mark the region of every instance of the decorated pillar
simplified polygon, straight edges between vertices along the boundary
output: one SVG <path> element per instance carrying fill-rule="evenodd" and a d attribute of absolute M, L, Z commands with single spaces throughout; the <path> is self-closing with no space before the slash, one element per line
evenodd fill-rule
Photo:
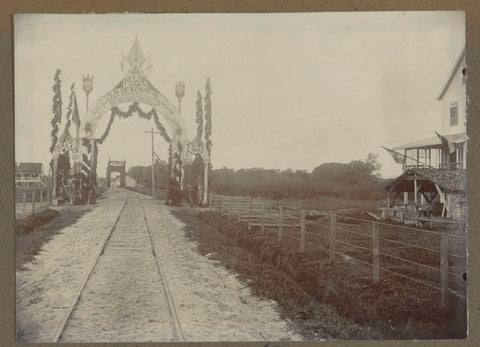
<path fill-rule="evenodd" d="M 54 205 L 58 205 L 57 190 L 57 172 L 58 158 L 55 154 L 53 160 L 53 183 L 52 200 L 52 204 Z"/>
<path fill-rule="evenodd" d="M 180 188 L 183 192 L 184 189 L 184 187 L 185 173 L 184 164 L 183 163 L 179 164 L 181 165 L 181 173 Z"/>
<path fill-rule="evenodd" d="M 206 205 L 208 204 L 208 178 L 209 166 L 209 162 L 208 160 L 204 160 L 204 174 L 203 193 L 203 204 Z"/>
<path fill-rule="evenodd" d="M 91 170 L 90 171 L 92 175 L 94 173 L 95 155 L 95 147 L 96 143 L 95 142 L 95 138 L 91 138 L 89 139 L 90 149 L 90 166 Z"/>

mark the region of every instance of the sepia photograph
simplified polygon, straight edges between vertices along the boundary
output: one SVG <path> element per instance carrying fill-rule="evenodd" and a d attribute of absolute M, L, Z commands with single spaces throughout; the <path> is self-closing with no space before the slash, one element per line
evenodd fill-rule
<path fill-rule="evenodd" d="M 468 335 L 467 284 L 467 105 L 468 64 L 466 57 L 464 11 L 166 14 L 15 14 L 13 20 L 15 135 L 15 322 L 17 343 L 176 342 L 226 342 L 261 341 L 273 347 L 285 341 L 466 339 Z"/>

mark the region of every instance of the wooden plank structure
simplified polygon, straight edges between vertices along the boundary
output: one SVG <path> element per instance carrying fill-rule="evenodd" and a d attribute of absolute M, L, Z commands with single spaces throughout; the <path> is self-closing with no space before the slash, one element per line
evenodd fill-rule
<path fill-rule="evenodd" d="M 465 189 L 466 174 L 465 170 L 458 169 L 454 170 L 420 167 L 408 169 L 393 181 L 385 188 L 387 205 L 382 214 L 384 218 L 390 218 L 402 222 L 415 224 L 419 225 L 419 220 L 429 217 L 433 214 L 439 214 L 443 217 L 456 219 L 460 219 L 464 217 L 466 212 L 465 208 L 466 206 Z M 403 192 L 404 198 L 403 204 L 396 204 L 396 200 L 400 197 Z M 436 213 L 435 208 L 436 205 L 443 205 L 441 213 Z"/>

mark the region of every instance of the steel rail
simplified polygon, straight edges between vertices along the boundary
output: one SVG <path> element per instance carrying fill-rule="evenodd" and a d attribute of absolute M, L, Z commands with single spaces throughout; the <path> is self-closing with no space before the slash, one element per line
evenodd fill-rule
<path fill-rule="evenodd" d="M 101 254 L 103 254 L 104 249 L 108 240 L 113 232 L 116 226 L 125 207 L 127 200 L 127 195 L 124 190 L 124 201 L 119 213 L 111 229 L 106 236 L 102 242 L 100 247 L 81 284 L 80 288 L 77 293 L 72 303 L 69 307 L 62 320 L 60 325 L 55 334 L 53 342 L 58 344 L 58 340 L 61 338 L 67 324 L 73 312 L 90 277 L 96 264 L 97 264 Z"/>
<path fill-rule="evenodd" d="M 140 203 L 143 213 L 149 236 L 154 252 L 155 257 L 162 280 L 164 286 L 165 292 L 169 307 L 169 310 L 176 329 L 177 335 L 179 342 L 185 341 L 185 339 L 178 317 L 175 307 L 174 301 L 170 292 L 165 272 L 163 268 L 160 260 L 158 256 L 159 253 L 157 249 L 156 244 L 151 231 L 143 204 L 140 198 L 135 191 L 135 194 Z"/>

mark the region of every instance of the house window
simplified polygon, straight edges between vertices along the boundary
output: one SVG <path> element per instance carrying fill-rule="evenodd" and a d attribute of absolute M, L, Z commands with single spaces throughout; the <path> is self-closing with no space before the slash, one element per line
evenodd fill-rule
<path fill-rule="evenodd" d="M 458 125 L 458 103 L 456 102 L 450 104 L 450 126 L 453 126 Z"/>
<path fill-rule="evenodd" d="M 16 180 L 21 180 L 22 178 L 22 174 L 16 174 L 15 176 Z"/>

